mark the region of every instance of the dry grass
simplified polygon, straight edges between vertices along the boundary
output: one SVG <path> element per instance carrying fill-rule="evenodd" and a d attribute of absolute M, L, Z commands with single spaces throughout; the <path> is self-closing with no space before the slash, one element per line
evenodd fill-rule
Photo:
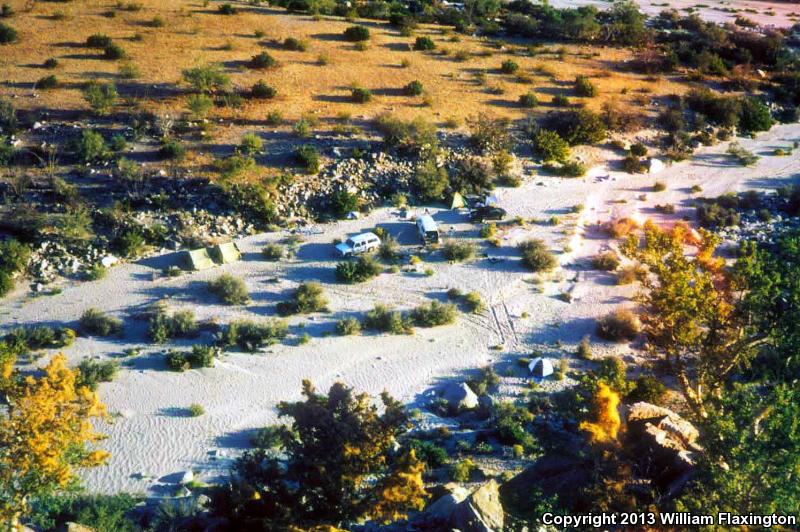
<path fill-rule="evenodd" d="M 249 128 L 264 126 L 267 113 L 278 109 L 284 116 L 284 125 L 268 127 L 289 133 L 291 122 L 308 113 L 321 119 L 317 131 L 332 130 L 337 115 L 349 113 L 358 121 L 388 110 L 406 119 L 423 115 L 442 126 L 484 110 L 518 120 L 531 111 L 518 105 L 519 96 L 533 90 L 542 104 L 532 112 L 542 114 L 553 108 L 548 104 L 554 94 L 564 93 L 574 102 L 584 101 L 589 108 L 599 109 L 604 101 L 616 100 L 622 109 L 644 111 L 636 97 L 683 92 L 685 88 L 669 77 L 655 81 L 617 69 L 631 56 L 628 50 L 583 46 L 566 46 L 562 57 L 556 47 L 528 55 L 521 46 L 497 47 L 487 40 L 465 37 L 455 44 L 436 26 L 421 26 L 413 36 L 405 37 L 384 22 L 358 21 L 369 27 L 372 36 L 367 51 L 358 51 L 340 35 L 351 23 L 334 17 L 318 19 L 273 8 L 238 5 L 239 13 L 228 17 L 217 14 L 216 5 L 182 0 L 170 2 L 144 1 L 140 12 L 117 10 L 114 18 L 103 16 L 114 4 L 99 5 L 82 0 L 66 3 L 36 3 L 32 11 L 24 12 L 21 0 L 14 1 L 18 15 L 10 21 L 20 32 L 20 43 L 3 47 L 0 63 L 6 82 L 1 93 L 14 96 L 17 108 L 61 111 L 87 109 L 80 93 L 80 84 L 92 78 L 116 81 L 122 95 L 137 97 L 139 106 L 160 113 L 184 112 L 186 94 L 179 89 L 182 69 L 208 63 L 221 63 L 237 87 L 245 89 L 261 78 L 278 90 L 276 99 L 246 102 L 242 109 L 213 109 L 212 118 L 247 119 Z M 88 35 L 104 32 L 122 46 L 141 74 L 134 80 L 120 79 L 118 62 L 99 59 L 97 51 L 82 46 Z M 41 63 L 54 56 L 61 65 L 55 72 L 64 88 L 33 94 L 32 84 L 42 76 Z M 279 67 L 266 71 L 248 70 L 243 65 L 250 57 L 265 50 L 279 61 Z M 572 83 L 578 74 L 589 76 L 600 90 L 596 98 L 575 98 Z M 216 132 L 214 143 L 233 143 L 248 129 L 237 120 Z M 448 48 L 449 55 L 411 51 L 411 44 L 419 34 L 431 37 L 439 49 Z M 375 95 L 368 104 L 354 104 L 349 97 L 352 83 L 364 86 Z M 307 51 L 287 51 L 280 45 L 287 36 L 304 40 L 309 44 Z M 412 80 L 420 80 L 426 95 L 409 98 L 401 89 Z M 499 70 L 500 63 L 511 58 L 521 67 L 516 75 L 502 75 Z M 476 72 L 486 70 L 487 84 L 475 83 Z M 503 88 L 503 94 L 490 94 L 486 86 Z M 155 16 L 164 20 L 164 27 L 150 25 Z M 55 12 L 66 13 L 67 21 L 54 20 Z M 330 60 L 323 66 L 317 59 L 322 53 Z M 256 30 L 264 31 L 263 37 L 255 37 Z M 411 62 L 405 69 L 401 65 L 405 59 Z"/>

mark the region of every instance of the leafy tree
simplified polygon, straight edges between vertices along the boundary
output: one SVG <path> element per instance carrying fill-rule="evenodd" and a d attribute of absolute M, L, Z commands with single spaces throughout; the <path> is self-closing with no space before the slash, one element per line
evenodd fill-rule
<path fill-rule="evenodd" d="M 569 145 L 557 132 L 546 129 L 539 129 L 532 135 L 533 146 L 535 153 L 545 162 L 553 161 L 562 162 L 566 161 L 569 157 L 570 153 L 570 149 Z"/>
<path fill-rule="evenodd" d="M 84 99 L 88 102 L 93 111 L 102 115 L 107 114 L 116 101 L 117 95 L 116 86 L 112 83 L 103 83 L 95 81 L 91 81 L 84 86 L 83 93 Z"/>
<path fill-rule="evenodd" d="M 428 495 L 425 490 L 422 475 L 425 468 L 425 464 L 416 458 L 415 452 L 412 448 L 399 459 L 394 470 L 378 482 L 377 489 L 379 493 L 377 502 L 372 511 L 372 516 L 384 523 L 389 523 L 405 518 L 409 509 L 422 510 Z"/>
<path fill-rule="evenodd" d="M 420 163 L 415 172 L 414 179 L 414 183 L 421 198 L 426 201 L 435 200 L 440 200 L 448 186 L 449 180 L 446 168 L 437 166 L 435 158 L 429 157 Z"/>
<path fill-rule="evenodd" d="M 105 408 L 93 391 L 76 385 L 77 373 L 66 366 L 66 357 L 57 354 L 46 367 L 41 377 L 11 375 L 3 377 L 0 387 L 5 392 L 8 408 L 0 417 L 0 520 L 13 525 L 30 510 L 31 501 L 36 498 L 58 493 L 76 484 L 75 468 L 100 466 L 109 455 L 103 451 L 89 449 L 89 445 L 98 441 L 102 437 L 92 427 L 92 420 L 106 418 Z"/>
<path fill-rule="evenodd" d="M 212 93 L 226 89 L 230 84 L 230 78 L 222 70 L 220 66 L 212 64 L 183 70 L 182 75 L 185 82 L 192 86 L 193 89 L 199 92 Z"/>

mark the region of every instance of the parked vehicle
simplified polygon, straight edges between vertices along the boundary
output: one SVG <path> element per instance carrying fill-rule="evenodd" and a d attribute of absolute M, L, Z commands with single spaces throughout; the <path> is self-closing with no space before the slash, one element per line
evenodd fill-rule
<path fill-rule="evenodd" d="M 336 249 L 340 256 L 345 257 L 356 255 L 376 250 L 380 247 L 381 242 L 378 236 L 371 232 L 366 232 L 354 236 L 335 246 Z"/>
<path fill-rule="evenodd" d="M 471 211 L 469 218 L 472 222 L 483 222 L 487 220 L 502 220 L 508 214 L 505 210 L 499 207 L 493 206 L 483 206 Z"/>
<path fill-rule="evenodd" d="M 438 226 L 430 215 L 424 215 L 417 218 L 416 225 L 418 233 L 421 239 L 426 244 L 439 242 L 439 231 Z"/>

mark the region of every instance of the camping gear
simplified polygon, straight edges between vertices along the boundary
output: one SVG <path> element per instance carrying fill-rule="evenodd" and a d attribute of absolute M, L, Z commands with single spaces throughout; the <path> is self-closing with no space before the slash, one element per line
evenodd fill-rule
<path fill-rule="evenodd" d="M 205 247 L 193 250 L 187 250 L 182 252 L 181 259 L 184 268 L 191 270 L 202 270 L 210 268 L 214 266 L 214 263 Z"/>
<path fill-rule="evenodd" d="M 209 256 L 216 262 L 220 264 L 226 264 L 238 261 L 241 257 L 241 253 L 235 243 L 231 242 L 225 242 L 227 243 L 218 244 L 208 248 Z"/>
<path fill-rule="evenodd" d="M 552 364 L 549 359 L 538 357 L 530 361 L 528 368 L 534 378 L 543 379 L 550 375 L 554 372 Z"/>
<path fill-rule="evenodd" d="M 451 202 L 450 209 L 455 209 L 464 208 L 467 206 L 466 202 L 463 196 L 459 192 L 455 192 Z"/>

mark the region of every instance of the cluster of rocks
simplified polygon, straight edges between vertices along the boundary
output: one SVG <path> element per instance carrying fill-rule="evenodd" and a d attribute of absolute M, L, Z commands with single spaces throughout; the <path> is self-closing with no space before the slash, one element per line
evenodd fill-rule
<path fill-rule="evenodd" d="M 43 283 L 50 283 L 59 276 L 75 275 L 85 268 L 98 263 L 108 266 L 116 262 L 115 258 L 109 254 L 105 246 L 92 243 L 77 245 L 70 245 L 66 243 L 53 240 L 46 240 L 39 243 L 32 251 L 28 269 L 31 276 L 34 280 L 34 289 L 38 291 Z"/>

